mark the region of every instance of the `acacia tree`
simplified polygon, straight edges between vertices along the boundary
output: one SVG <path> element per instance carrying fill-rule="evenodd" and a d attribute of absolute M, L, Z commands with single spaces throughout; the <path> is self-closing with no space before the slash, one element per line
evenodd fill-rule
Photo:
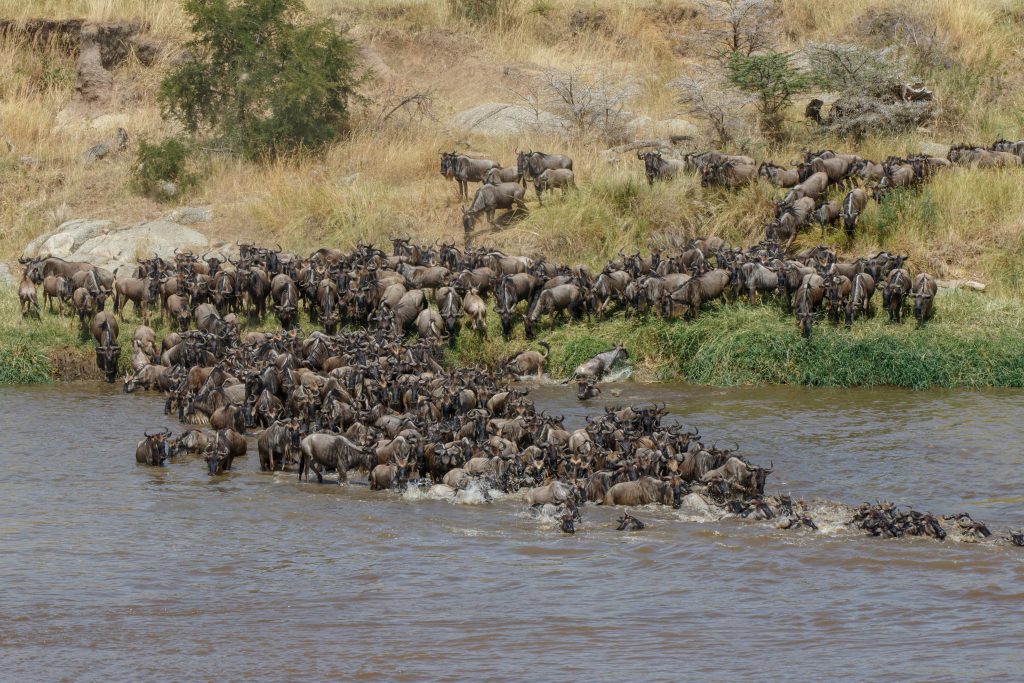
<path fill-rule="evenodd" d="M 737 133 L 745 124 L 745 113 L 752 101 L 752 97 L 732 87 L 720 77 L 705 75 L 681 76 L 672 83 L 677 92 L 677 101 L 686 107 L 688 113 L 705 119 L 714 131 L 717 145 L 724 149 L 735 138 Z"/>
<path fill-rule="evenodd" d="M 741 90 L 753 94 L 759 115 L 761 131 L 770 139 L 777 139 L 782 135 L 785 108 L 791 104 L 793 95 L 807 90 L 815 81 L 812 77 L 794 68 L 790 63 L 790 53 L 769 52 L 745 56 L 739 53 L 733 53 L 728 63 L 728 77 L 730 82 Z"/>
<path fill-rule="evenodd" d="M 360 82 L 355 45 L 328 21 L 306 21 L 301 0 L 186 0 L 183 6 L 191 18 L 192 38 L 186 45 L 187 58 L 162 81 L 158 98 L 165 116 L 179 120 L 190 134 L 211 134 L 229 148 L 252 157 L 326 144 L 347 130 L 350 100 L 358 97 L 357 88 Z"/>
<path fill-rule="evenodd" d="M 735 53 L 747 56 L 771 46 L 778 23 L 779 11 L 774 0 L 700 0 L 700 5 L 704 11 L 708 26 L 703 32 L 712 48 L 714 56 L 725 59 Z"/>

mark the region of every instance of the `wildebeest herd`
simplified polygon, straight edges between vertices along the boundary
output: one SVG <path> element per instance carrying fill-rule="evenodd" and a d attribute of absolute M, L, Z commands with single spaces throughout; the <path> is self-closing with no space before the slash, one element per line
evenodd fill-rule
<path fill-rule="evenodd" d="M 665 423 L 665 407 L 637 405 L 606 409 L 577 429 L 566 429 L 562 417 L 540 412 L 516 378 L 543 373 L 547 352 L 524 351 L 497 369 L 445 367 L 444 345 L 464 322 L 485 334 L 486 300 L 492 298 L 507 331 L 512 310 L 521 303 L 526 331 L 533 335 L 542 315 L 604 313 L 612 302 L 623 307 L 659 306 L 663 314 L 697 313 L 708 298 L 709 281 L 721 292 L 733 285 L 751 293 L 761 262 L 761 249 L 779 255 L 777 243 L 734 252 L 714 240 L 697 241 L 682 254 L 624 255 L 594 278 L 585 267 L 563 267 L 482 248 L 464 252 L 449 244 L 435 249 L 395 237 L 391 255 L 365 244 L 351 253 L 323 248 L 306 258 L 255 245 L 239 245 L 238 260 L 176 252 L 173 260 L 147 259 L 128 277 L 114 277 L 88 265 L 45 259 L 26 262 L 26 281 L 34 285 L 57 277 L 56 299 L 71 286 L 86 291 L 99 309 L 113 292 L 115 311 L 81 309 L 80 316 L 97 339 L 97 362 L 111 381 L 118 369 L 118 322 L 129 299 L 142 321 L 159 312 L 178 328 L 158 342 L 152 328 L 140 324 L 132 340 L 131 372 L 124 376 L 124 391 L 159 390 L 165 394 L 165 410 L 190 427 L 176 437 L 167 430 L 146 434 L 136 449 L 136 462 L 157 467 L 172 459 L 201 455 L 211 476 L 220 476 L 251 449 L 246 435 L 254 435 L 261 471 L 292 473 L 301 480 L 335 474 L 341 484 L 352 473 L 364 474 L 373 491 L 422 487 L 435 496 L 456 499 L 470 491 L 518 495 L 556 520 L 563 531 L 573 532 L 584 503 L 630 506 L 657 504 L 772 521 L 783 529 L 816 528 L 810 505 L 764 491 L 773 467 L 756 464 L 738 451 L 705 444 L 696 430 Z M 878 504 L 848 511 L 848 525 L 877 536 L 987 537 L 988 529 L 963 515 L 948 519 Z M 793 269 L 811 268 L 820 280 L 874 272 L 873 278 L 892 282 L 904 264 L 888 254 L 852 264 L 838 264 L 830 251 L 819 249 L 794 262 Z M 618 346 L 581 364 L 567 381 L 576 381 L 581 400 L 594 395 L 594 382 L 629 354 Z M 241 332 L 244 320 L 260 321 L 269 306 L 281 326 L 277 332 Z M 303 334 L 297 325 L 301 308 L 326 330 Z M 644 523 L 627 514 L 618 521 L 622 529 L 641 529 Z M 807 274 L 802 276 L 793 304 L 798 312 Z M 719 267 L 710 269 L 705 252 L 714 254 Z"/>

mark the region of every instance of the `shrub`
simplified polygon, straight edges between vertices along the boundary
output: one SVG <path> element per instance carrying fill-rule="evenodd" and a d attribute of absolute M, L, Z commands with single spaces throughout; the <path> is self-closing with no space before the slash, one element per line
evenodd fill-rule
<path fill-rule="evenodd" d="M 131 189 L 138 194 L 162 200 L 167 200 L 192 188 L 198 183 L 199 178 L 197 174 L 190 170 L 190 161 L 191 151 L 188 145 L 175 138 L 169 138 L 159 143 L 150 143 L 144 140 L 139 143 L 130 184 Z"/>
<path fill-rule="evenodd" d="M 179 120 L 191 134 L 209 133 L 219 138 L 224 145 L 251 158 L 308 147 L 317 147 L 335 140 L 348 126 L 350 101 L 358 96 L 356 46 L 329 21 L 303 23 L 302 0 L 186 0 L 185 7 L 192 20 L 193 39 L 186 44 L 188 57 L 161 82 L 159 99 L 165 115 Z"/>
<path fill-rule="evenodd" d="M 777 139 L 781 135 L 784 111 L 791 103 L 793 95 L 807 90 L 814 81 L 812 77 L 794 68 L 790 63 L 789 53 L 769 52 L 748 56 L 734 51 L 728 63 L 728 76 L 731 83 L 740 89 L 755 95 L 762 131 L 768 138 Z"/>

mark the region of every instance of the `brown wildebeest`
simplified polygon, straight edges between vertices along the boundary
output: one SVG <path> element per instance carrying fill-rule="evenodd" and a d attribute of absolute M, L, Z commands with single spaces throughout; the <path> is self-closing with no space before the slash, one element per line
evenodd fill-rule
<path fill-rule="evenodd" d="M 667 482 L 662 481 L 646 475 L 637 481 L 618 482 L 609 488 L 602 503 L 608 505 L 638 506 L 659 503 L 666 505 L 673 505 L 675 497 L 671 485 Z"/>
<path fill-rule="evenodd" d="M 550 189 L 561 188 L 563 199 L 567 190 L 576 188 L 574 173 L 571 169 L 547 169 L 537 179 L 535 186 L 539 204 L 542 205 L 542 192 Z"/>
<path fill-rule="evenodd" d="M 165 429 L 164 431 L 151 435 L 147 432 L 144 432 L 145 438 L 138 443 L 136 451 L 136 460 L 137 464 L 141 464 L 158 467 L 162 465 L 164 461 L 168 459 L 172 456 L 168 442 L 171 432 Z"/>
<path fill-rule="evenodd" d="M 824 280 L 820 275 L 814 273 L 805 277 L 803 282 L 797 291 L 795 299 L 795 317 L 803 337 L 809 340 L 816 312 L 822 301 L 825 293 Z"/>
<path fill-rule="evenodd" d="M 38 303 L 36 286 L 28 276 L 26 272 L 21 281 L 19 288 L 19 299 L 22 316 L 33 316 L 40 319 L 40 308 Z M 63 305 L 61 309 L 63 314 Z"/>
<path fill-rule="evenodd" d="M 784 188 L 791 188 L 799 183 L 799 173 L 797 169 L 788 169 L 769 162 L 763 162 L 758 169 L 758 176 L 766 178 L 777 187 Z"/>
<path fill-rule="evenodd" d="M 920 273 L 915 277 L 912 289 L 912 295 L 914 299 L 914 314 L 915 318 L 919 323 L 923 323 L 931 317 L 932 313 L 934 298 L 938 291 L 938 287 L 935 279 L 930 275 L 926 273 Z"/>
<path fill-rule="evenodd" d="M 685 170 L 685 166 L 684 162 L 676 159 L 664 159 L 660 151 L 650 151 L 642 153 L 638 151 L 637 158 L 643 160 L 645 164 L 645 175 L 650 185 L 657 179 L 669 179 L 681 173 Z"/>
<path fill-rule="evenodd" d="M 528 210 L 524 201 L 525 191 L 523 187 L 517 183 L 503 183 L 499 185 L 485 185 L 478 190 L 469 208 L 463 211 L 463 227 L 465 232 L 471 232 L 480 214 L 484 213 L 490 226 L 496 229 L 495 214 L 497 209 L 504 209 L 508 211 L 503 217 L 509 215 L 515 207 Z"/>
<path fill-rule="evenodd" d="M 891 271 L 883 292 L 883 306 L 889 313 L 891 322 L 902 323 L 904 302 L 913 285 L 908 272 L 902 268 L 896 268 Z"/>
<path fill-rule="evenodd" d="M 105 373 L 106 381 L 112 384 L 115 380 L 117 375 L 117 364 L 122 349 L 117 343 L 119 332 L 119 326 L 113 313 L 101 311 L 94 317 L 91 328 L 92 334 L 97 343 L 96 354 L 98 367 Z"/>
<path fill-rule="evenodd" d="M 728 270 L 719 268 L 704 273 L 688 280 L 672 293 L 662 292 L 662 312 L 665 317 L 670 317 L 678 313 L 686 317 L 698 318 L 703 303 L 722 297 L 731 280 L 731 275 Z"/>
<path fill-rule="evenodd" d="M 871 302 L 876 286 L 874 278 L 869 273 L 856 273 L 852 279 L 852 287 L 850 297 L 846 307 L 846 325 L 851 326 L 858 314 L 869 315 Z"/>
<path fill-rule="evenodd" d="M 539 344 L 544 349 L 543 353 L 531 350 L 522 352 L 512 358 L 506 363 L 505 368 L 514 374 L 521 377 L 529 375 L 535 375 L 538 379 L 543 373 L 545 365 L 550 349 L 548 343 L 540 340 Z"/>

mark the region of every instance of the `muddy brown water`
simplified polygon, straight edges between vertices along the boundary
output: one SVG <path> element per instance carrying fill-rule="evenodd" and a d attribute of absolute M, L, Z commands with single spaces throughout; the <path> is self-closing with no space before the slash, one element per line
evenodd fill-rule
<path fill-rule="evenodd" d="M 1020 680 L 1024 666 L 1024 548 L 916 540 L 876 540 L 832 526 L 821 533 L 781 531 L 767 523 L 708 519 L 683 510 L 640 509 L 648 529 L 632 535 L 614 531 L 615 510 L 587 506 L 577 536 L 566 536 L 513 500 L 461 505 L 417 495 L 369 492 L 364 485 L 298 484 L 293 475 L 259 473 L 255 452 L 236 462 L 237 472 L 211 479 L 201 461 L 186 460 L 158 469 L 135 466 L 134 448 L 143 430 L 168 425 L 159 396 L 127 395 L 100 383 L 0 389 L 0 680 L 451 680 L 729 681 L 795 678 L 806 680 Z M 662 400 L 685 424 L 698 424 L 706 441 L 737 441 L 754 461 L 776 465 L 768 490 L 849 503 L 883 498 L 939 513 L 967 510 L 999 533 L 1024 525 L 1024 393 L 1007 391 L 816 390 L 797 388 L 719 389 L 623 384 L 622 397 L 577 404 L 571 387 L 541 387 L 532 392 L 539 405 L 579 426 L 585 413 L 611 403 Z"/>

